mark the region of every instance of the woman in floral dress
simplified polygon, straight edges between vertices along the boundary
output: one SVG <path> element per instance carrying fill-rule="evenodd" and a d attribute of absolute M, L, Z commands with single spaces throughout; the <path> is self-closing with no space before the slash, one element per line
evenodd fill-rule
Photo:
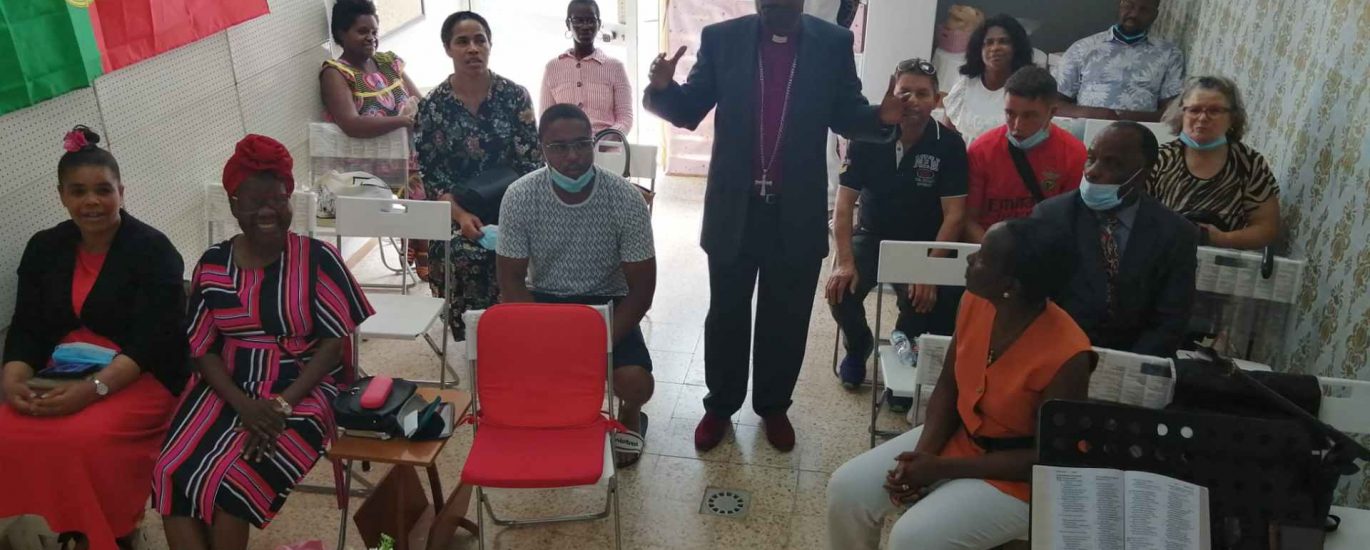
<path fill-rule="evenodd" d="M 498 204 L 470 204 L 466 194 L 468 182 L 488 170 L 508 168 L 520 175 L 534 171 L 544 163 L 538 140 L 533 102 L 526 88 L 492 72 L 488 66 L 492 35 L 487 21 L 476 13 L 465 11 L 452 14 L 443 24 L 442 39 L 455 71 L 421 102 L 415 130 L 415 146 L 428 198 L 451 202 L 454 236 L 449 242 L 433 241 L 430 248 L 430 283 L 438 296 L 446 295 L 444 265 L 445 254 L 452 253 L 451 323 L 455 339 L 465 338 L 461 314 L 470 309 L 484 309 L 498 302 L 498 287 L 495 277 L 495 253 L 488 237 L 484 246 L 480 243 L 486 223 L 475 211 L 498 212 Z"/>

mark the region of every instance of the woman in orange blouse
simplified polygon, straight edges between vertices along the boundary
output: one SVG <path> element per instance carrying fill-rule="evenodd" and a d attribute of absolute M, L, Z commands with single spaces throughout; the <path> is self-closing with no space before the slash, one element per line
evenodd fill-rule
<path fill-rule="evenodd" d="M 911 505 L 892 530 L 889 546 L 894 549 L 947 550 L 986 550 L 1027 534 L 1029 526 L 1029 480 L 1037 455 L 1035 447 L 1036 415 L 1042 402 L 1049 399 L 1084 399 L 1095 358 L 1086 335 L 1063 310 L 1046 298 L 1067 280 L 1074 261 L 1069 239 L 1051 221 L 1020 219 L 1000 223 L 988 232 L 980 251 L 970 256 L 966 276 L 967 293 L 962 300 L 953 340 L 927 410 L 927 423 L 847 462 L 834 473 L 827 488 L 830 547 L 836 549 L 877 549 L 884 515 L 899 506 Z"/>

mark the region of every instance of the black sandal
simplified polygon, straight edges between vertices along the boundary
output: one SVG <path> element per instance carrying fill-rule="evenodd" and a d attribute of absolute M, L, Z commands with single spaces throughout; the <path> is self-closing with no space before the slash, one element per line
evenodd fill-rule
<path fill-rule="evenodd" d="M 621 454 L 629 456 L 621 460 L 615 457 L 615 467 L 621 469 L 632 467 L 639 462 L 645 450 L 645 436 L 648 430 L 649 420 L 645 412 L 640 412 L 640 431 L 636 432 L 627 430 L 613 434 L 611 440 L 612 448 L 616 455 Z"/>

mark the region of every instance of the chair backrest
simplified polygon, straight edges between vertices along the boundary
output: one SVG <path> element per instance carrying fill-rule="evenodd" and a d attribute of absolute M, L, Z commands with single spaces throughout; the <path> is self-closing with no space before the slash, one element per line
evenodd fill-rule
<path fill-rule="evenodd" d="M 325 122 L 314 122 L 309 125 L 309 145 L 311 157 L 326 157 L 352 159 L 384 159 L 408 161 L 410 154 L 410 146 L 407 132 L 392 132 L 373 138 L 355 138 L 347 135 L 336 124 Z"/>
<path fill-rule="evenodd" d="M 472 361 L 475 396 L 481 422 L 510 427 L 545 428 L 583 425 L 599 420 L 606 393 L 606 382 L 609 372 L 611 343 L 608 328 L 609 308 L 569 304 L 500 304 L 483 311 L 466 313 L 468 360 Z"/>
<path fill-rule="evenodd" d="M 1319 419 L 1337 429 L 1350 434 L 1370 434 L 1370 381 L 1319 377 L 1319 383 L 1323 390 L 1323 395 L 1319 409 Z"/>
<path fill-rule="evenodd" d="M 1171 402 L 1175 380 L 1173 363 L 1167 359 L 1102 348 L 1093 348 L 1099 356 L 1099 363 L 1090 377 L 1088 398 L 1151 408 L 1162 408 Z M 941 373 L 952 337 L 926 334 L 919 336 L 918 368 L 915 375 L 917 384 L 930 387 L 935 386 Z"/>
<path fill-rule="evenodd" d="M 207 241 L 210 246 L 224 239 L 240 232 L 236 219 L 232 216 L 226 191 L 219 182 L 211 182 L 204 185 L 203 203 L 207 228 Z M 292 214 L 291 228 L 294 232 L 312 237 L 317 231 L 317 194 L 312 191 L 297 189 L 291 196 Z"/>
<path fill-rule="evenodd" d="M 1175 139 L 1177 137 L 1171 130 L 1168 124 L 1156 122 L 1142 122 L 1141 124 L 1149 129 L 1156 137 L 1159 143 L 1164 144 Z M 1088 146 L 1092 143 L 1097 134 L 1115 121 L 1109 120 L 1087 119 L 1085 125 L 1083 142 Z"/>
<path fill-rule="evenodd" d="M 968 255 L 980 249 L 978 244 L 939 242 L 896 241 L 883 241 L 880 246 L 879 261 L 876 279 L 878 283 L 915 284 L 930 284 L 948 286 L 964 286 Z M 929 255 L 930 251 L 944 249 L 956 251 L 955 256 L 949 258 L 933 257 Z"/>
<path fill-rule="evenodd" d="M 658 146 L 629 144 L 604 140 L 596 142 L 595 151 L 595 165 L 616 174 L 622 175 L 626 172 L 628 178 L 639 178 L 655 180 L 658 151 Z"/>
<path fill-rule="evenodd" d="M 447 240 L 452 236 L 450 204 L 444 201 L 425 201 L 347 197 L 338 196 L 335 200 L 335 228 L 339 236 L 365 237 L 384 237 L 414 239 Z"/>

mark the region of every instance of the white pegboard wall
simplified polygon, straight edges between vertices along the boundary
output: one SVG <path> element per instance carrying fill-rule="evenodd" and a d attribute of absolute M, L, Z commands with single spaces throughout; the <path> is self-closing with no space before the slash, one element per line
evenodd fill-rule
<path fill-rule="evenodd" d="M 90 89 L 83 89 L 0 117 L 0 134 L 8 137 L 4 146 L 0 148 L 0 166 L 5 166 L 5 177 L 0 180 L 0 196 L 6 195 L 18 187 L 31 185 L 36 179 L 55 184 L 57 163 L 63 153 L 62 142 L 65 132 L 79 124 L 85 124 L 106 138 L 94 92 Z M 14 247 L 8 233 L 0 254 L 9 254 Z M 0 293 L 10 290 L 0 287 Z"/>
<path fill-rule="evenodd" d="M 285 59 L 312 49 L 318 50 L 323 43 L 328 40 L 327 17 L 323 2 L 319 0 L 269 0 L 270 14 L 231 28 L 226 31 L 232 53 L 234 71 L 237 79 L 241 82 L 273 67 Z"/>
<path fill-rule="evenodd" d="M 30 237 L 36 232 L 53 226 L 70 218 L 60 202 L 55 176 L 42 178 L 13 187 L 0 196 L 0 204 L 5 211 L 0 217 L 0 235 L 4 235 L 3 251 L 0 255 L 0 297 L 0 329 L 8 328 L 13 313 L 14 301 L 17 290 L 17 269 L 24 250 Z M 54 157 L 52 164 L 54 170 L 57 161 Z"/>
<path fill-rule="evenodd" d="M 218 33 L 204 39 L 158 56 L 153 59 L 98 77 L 94 84 L 104 122 L 115 142 L 123 139 L 119 132 L 139 129 L 157 123 L 171 114 L 202 107 L 209 96 L 231 88 L 234 83 L 228 45 L 224 33 Z"/>
<path fill-rule="evenodd" d="M 205 241 L 200 185 L 206 181 L 216 181 L 221 177 L 223 164 L 233 153 L 235 144 L 244 134 L 235 91 L 226 85 L 208 96 L 198 105 L 180 112 L 168 113 L 156 124 L 133 130 L 117 143 L 114 151 L 124 165 L 129 193 L 126 201 L 131 211 L 163 231 L 186 257 L 198 257 Z M 131 147 L 118 144 L 133 143 Z M 119 128 L 111 128 L 117 134 Z"/>
<path fill-rule="evenodd" d="M 206 237 L 202 183 L 220 179 L 223 164 L 251 123 L 253 131 L 278 135 L 297 158 L 296 177 L 302 181 L 308 173 L 307 124 L 321 116 L 317 77 L 328 29 L 321 0 L 270 0 L 271 13 L 188 45 L 98 78 L 93 88 L 80 90 L 0 117 L 0 132 L 12 139 L 0 152 L 0 163 L 9 169 L 0 185 L 0 232 L 7 237 L 0 246 L 0 331 L 9 325 L 15 297 L 15 272 L 27 239 L 35 232 L 68 219 L 56 192 L 55 170 L 63 133 L 76 124 L 87 124 L 103 136 L 120 163 L 127 191 L 126 209 L 168 235 L 189 266 L 204 252 Z M 253 78 L 270 71 L 283 74 Z"/>
<path fill-rule="evenodd" d="M 319 79 L 320 68 L 326 59 L 326 52 L 319 48 L 311 48 L 290 58 L 282 60 L 269 69 L 241 81 L 237 88 L 246 132 L 266 135 L 288 145 L 308 140 L 308 123 L 322 119 L 322 108 Z M 298 164 L 302 159 L 296 158 Z"/>

